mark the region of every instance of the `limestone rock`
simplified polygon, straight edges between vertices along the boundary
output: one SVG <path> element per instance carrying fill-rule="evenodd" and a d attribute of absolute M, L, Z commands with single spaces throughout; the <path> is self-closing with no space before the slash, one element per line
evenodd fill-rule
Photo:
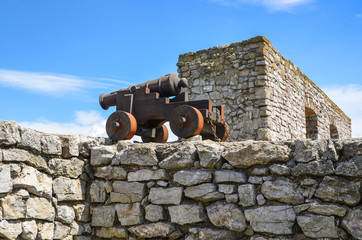
<path fill-rule="evenodd" d="M 110 238 L 123 239 L 128 239 L 128 237 L 127 230 L 123 228 L 119 227 L 112 227 L 106 228 L 102 227 L 102 228 L 96 230 L 96 236 L 100 238 L 104 238 L 108 239 Z"/>
<path fill-rule="evenodd" d="M 0 166 L 0 194 L 4 193 L 8 193 L 12 191 L 13 187 L 10 171 L 11 170 L 9 165 L 4 165 Z M 1 151 L 0 153 L 1 155 Z"/>
<path fill-rule="evenodd" d="M 182 199 L 183 189 L 182 187 L 175 187 L 171 188 L 151 188 L 149 194 L 148 199 L 151 203 L 156 204 L 172 204 L 176 205 L 180 204 Z"/>
<path fill-rule="evenodd" d="M 333 174 L 334 172 L 333 162 L 330 160 L 326 161 L 313 161 L 306 163 L 300 163 L 292 169 L 292 175 L 295 176 L 307 175 L 318 176 L 324 176 Z"/>
<path fill-rule="evenodd" d="M 79 148 L 80 142 L 82 137 L 79 135 L 73 135 L 69 136 L 63 137 L 62 151 L 62 155 L 64 158 L 77 157 L 79 156 Z"/>
<path fill-rule="evenodd" d="M 82 222 L 90 222 L 91 219 L 90 214 L 90 208 L 89 204 L 88 204 L 78 203 L 80 204 L 73 205 L 73 207 L 75 214 L 76 220 Z"/>
<path fill-rule="evenodd" d="M 183 205 L 171 206 L 168 209 L 171 218 L 171 222 L 174 223 L 181 225 L 198 223 L 207 221 L 207 217 L 205 213 L 204 208 L 201 206 L 196 205 L 182 204 Z"/>
<path fill-rule="evenodd" d="M 93 147 L 91 150 L 91 165 L 94 166 L 106 165 L 110 163 L 114 157 L 116 152 L 116 146 L 112 145 L 110 146 L 101 146 Z"/>
<path fill-rule="evenodd" d="M 336 174 L 338 175 L 356 177 L 362 177 L 362 156 L 356 156 L 358 157 L 354 157 L 347 162 L 343 162 L 339 163 L 336 169 Z"/>
<path fill-rule="evenodd" d="M 207 182 L 211 182 L 212 178 L 212 176 L 210 172 L 204 171 L 199 170 L 199 171 L 182 170 L 177 172 L 176 172 L 173 177 L 174 182 L 185 186 L 190 186 L 198 184 Z"/>
<path fill-rule="evenodd" d="M 49 170 L 46 162 L 44 158 L 40 156 L 34 154 L 28 151 L 20 149 L 4 149 L 3 152 L 3 161 L 20 162 L 24 162 L 38 169 L 39 170 L 44 170 L 48 172 L 49 172 Z"/>
<path fill-rule="evenodd" d="M 326 215 L 330 216 L 331 215 L 335 215 L 341 217 L 343 217 L 346 213 L 347 209 L 336 205 L 330 205 L 332 204 L 326 205 L 313 203 L 309 206 L 308 211 L 314 213 L 322 215 Z"/>
<path fill-rule="evenodd" d="M 296 216 L 292 206 L 287 205 L 285 206 L 277 206 L 261 207 L 254 209 L 249 209 L 245 210 L 245 216 L 248 222 L 249 221 L 252 228 L 255 232 L 263 232 L 276 234 L 281 235 L 293 234 L 292 228 L 295 222 Z"/>
<path fill-rule="evenodd" d="M 131 203 L 127 204 L 118 204 L 114 207 L 117 213 L 118 219 L 122 226 L 129 226 L 141 224 L 144 222 L 143 215 L 140 203 Z"/>
<path fill-rule="evenodd" d="M 21 138 L 20 143 L 19 141 L 19 146 L 36 150 L 37 152 L 41 152 L 41 138 L 42 134 L 32 129 L 21 127 L 19 127 Z"/>
<path fill-rule="evenodd" d="M 92 226 L 103 227 L 111 227 L 114 225 L 115 219 L 115 207 L 113 206 L 101 206 L 97 207 L 94 207 L 92 210 L 92 219 L 91 224 Z"/>
<path fill-rule="evenodd" d="M 235 233 L 233 232 L 222 229 L 215 229 L 207 228 L 203 228 L 199 230 L 199 240 L 211 240 L 209 239 L 218 240 L 234 240 L 239 239 Z"/>
<path fill-rule="evenodd" d="M 54 239 L 60 239 L 65 240 L 70 231 L 70 227 L 66 225 L 56 221 L 54 225 Z"/>
<path fill-rule="evenodd" d="M 14 121 L 0 121 L 0 145 L 4 145 L 6 146 L 13 145 L 17 144 L 21 140 L 18 127 Z"/>
<path fill-rule="evenodd" d="M 270 169 L 271 174 L 278 175 L 280 175 L 285 176 L 290 175 L 291 171 L 291 170 L 288 166 L 280 164 L 271 164 L 273 165 L 269 166 L 269 171 Z"/>
<path fill-rule="evenodd" d="M 78 223 L 74 221 L 74 222 L 71 223 L 71 228 L 69 234 L 72 236 L 82 235 L 85 231 L 85 229 L 83 225 L 84 224 Z"/>
<path fill-rule="evenodd" d="M 347 214 L 343 220 L 341 226 L 345 229 L 356 239 L 362 239 L 362 208 L 356 208 L 358 209 L 349 210 Z"/>
<path fill-rule="evenodd" d="M 114 202 L 129 203 L 136 202 L 140 202 L 145 196 L 146 192 L 146 187 L 144 183 L 133 182 L 121 181 L 114 181 L 113 184 L 113 191 L 111 194 L 111 201 Z"/>
<path fill-rule="evenodd" d="M 318 186 L 318 182 L 316 180 L 309 178 L 305 179 L 303 179 L 300 184 L 300 190 L 303 196 L 309 199 L 311 199 L 316 191 Z"/>
<path fill-rule="evenodd" d="M 153 222 L 155 222 L 166 219 L 165 218 L 165 216 L 163 207 L 158 205 L 154 205 L 150 204 L 145 207 L 145 218 L 150 221 Z"/>
<path fill-rule="evenodd" d="M 150 144 L 131 144 L 129 145 L 128 145 L 122 149 L 116 154 L 116 158 L 112 160 L 112 165 L 127 165 L 148 166 L 154 166 L 158 165 L 158 161 L 154 147 L 154 145 Z M 119 144 L 118 147 L 119 149 Z"/>
<path fill-rule="evenodd" d="M 38 228 L 38 235 L 37 235 L 39 239 L 44 240 L 52 240 L 54 235 L 54 223 L 52 222 L 42 222 L 44 223 L 39 223 L 37 224 Z"/>
<path fill-rule="evenodd" d="M 298 162 L 304 162 L 323 160 L 329 160 L 336 161 L 338 158 L 335 148 L 332 141 L 327 139 L 325 140 L 307 140 L 303 141 L 297 140 L 295 142 L 295 150 L 293 154 L 293 159 Z"/>
<path fill-rule="evenodd" d="M 206 208 L 207 210 L 207 214 L 212 224 L 218 227 L 222 228 L 226 228 L 232 231 L 241 232 L 245 230 L 246 228 L 246 222 L 245 217 L 243 213 L 238 207 L 236 204 L 230 204 L 220 201 L 219 201 L 210 205 Z"/>
<path fill-rule="evenodd" d="M 221 145 L 210 140 L 205 140 L 207 141 L 202 141 L 201 143 L 197 144 L 196 145 L 197 152 L 200 160 L 200 165 L 203 167 L 208 168 L 212 168 L 220 164 L 221 160 L 221 155 L 224 150 L 224 146 Z"/>
<path fill-rule="evenodd" d="M 108 180 L 126 180 L 127 178 L 127 172 L 123 169 L 125 168 L 114 166 L 103 166 L 101 167 L 97 167 L 94 174 L 96 177 Z"/>
<path fill-rule="evenodd" d="M 84 165 L 85 165 L 83 161 L 76 158 L 73 158 L 69 159 L 50 159 L 48 163 L 49 164 L 49 168 L 53 176 L 61 176 L 73 178 L 77 178 L 83 173 Z"/>
<path fill-rule="evenodd" d="M 64 205 L 59 206 L 58 204 L 57 209 L 57 220 L 62 221 L 60 222 L 69 224 L 73 222 L 75 218 L 75 213 L 72 207 Z"/>
<path fill-rule="evenodd" d="M 218 184 L 218 191 L 225 194 L 231 194 L 236 192 L 236 187 L 235 185 L 227 184 Z"/>
<path fill-rule="evenodd" d="M 3 209 L 3 219 L 10 220 L 15 220 L 23 218 L 25 218 L 26 214 L 26 206 L 25 202 L 21 196 L 18 196 L 8 195 L 1 200 L 1 205 Z"/>
<path fill-rule="evenodd" d="M 143 224 L 145 225 L 136 226 L 129 228 L 129 231 L 136 236 L 141 239 L 146 238 L 164 238 L 173 239 L 169 237 L 169 236 L 176 231 L 176 228 L 171 224 L 170 223 L 158 222 L 159 223 Z"/>
<path fill-rule="evenodd" d="M 21 237 L 27 240 L 35 240 L 37 235 L 38 229 L 37 225 L 34 219 L 30 221 L 23 221 L 22 224 L 22 232 Z"/>
<path fill-rule="evenodd" d="M 239 185 L 238 189 L 239 201 L 240 199 L 239 204 L 243 206 L 243 207 L 247 207 L 254 206 L 256 203 L 256 193 L 255 186 L 252 184 L 242 184 L 244 185 Z"/>
<path fill-rule="evenodd" d="M 84 185 L 82 184 L 80 179 L 71 179 L 63 177 L 57 177 L 53 182 L 53 190 L 55 194 L 57 197 L 58 201 L 71 201 L 84 200 L 84 194 L 85 192 Z"/>
<path fill-rule="evenodd" d="M 159 164 L 160 167 L 165 169 L 172 170 L 187 169 L 194 166 L 194 163 L 197 157 L 196 150 L 195 146 L 190 142 L 183 142 L 179 144 L 175 144 L 175 149 L 171 150 L 171 152 L 168 156 L 168 157 L 161 161 Z"/>
<path fill-rule="evenodd" d="M 22 232 L 22 225 L 20 221 L 10 221 L 2 220 L 0 223 L 0 236 L 4 236 L 7 239 L 17 239 L 17 238 Z"/>
<path fill-rule="evenodd" d="M 247 181 L 247 177 L 245 173 L 244 172 L 228 171 L 215 171 L 214 175 L 216 183 L 225 183 L 229 182 L 236 183 L 246 183 Z"/>
<path fill-rule="evenodd" d="M 45 198 L 40 198 L 34 197 L 36 198 L 29 198 L 26 203 L 26 217 L 28 218 L 32 218 L 42 220 L 53 221 L 55 217 L 55 210 L 53 206 L 51 201 Z"/>
<path fill-rule="evenodd" d="M 128 181 L 141 181 L 160 180 L 166 180 L 167 178 L 167 174 L 165 170 L 161 169 L 160 169 L 153 171 L 148 169 L 145 169 L 134 172 L 129 172 L 128 175 Z"/>
<path fill-rule="evenodd" d="M 186 197 L 201 201 L 206 202 L 214 201 L 224 199 L 224 194 L 221 193 L 217 191 L 217 189 L 215 185 L 211 183 L 207 183 L 203 184 L 189 187 L 186 188 L 184 192 Z"/>
<path fill-rule="evenodd" d="M 225 150 L 222 156 L 233 166 L 239 168 L 247 168 L 256 165 L 265 165 L 274 162 L 288 162 L 289 158 L 290 149 L 285 145 L 277 144 L 269 142 L 259 142 L 247 141 L 242 143 L 236 143 Z"/>
<path fill-rule="evenodd" d="M 334 217 L 329 216 L 307 215 L 305 216 L 297 216 L 297 222 L 298 224 L 301 228 L 305 236 L 315 238 L 338 238 L 337 228 L 336 228 L 335 224 Z"/>
<path fill-rule="evenodd" d="M 43 153 L 51 155 L 59 155 L 59 157 L 62 153 L 62 143 L 60 137 L 56 135 L 43 135 L 41 138 L 41 148 Z"/>
<path fill-rule="evenodd" d="M 343 151 L 343 156 L 348 158 L 356 156 L 358 156 L 362 155 L 362 143 L 361 139 L 350 139 L 352 140 L 347 140 L 344 142 Z"/>
<path fill-rule="evenodd" d="M 291 204 L 299 204 L 304 202 L 304 198 L 298 190 L 296 185 L 292 183 L 289 179 L 278 179 L 280 180 L 272 181 L 267 181 L 263 183 L 261 190 L 262 193 L 267 199 L 272 200 L 276 200 L 284 203 Z"/>
<path fill-rule="evenodd" d="M 361 182 L 348 179 L 340 177 L 336 177 L 326 176 L 323 180 L 316 192 L 315 196 L 323 200 L 327 201 L 340 203 L 345 204 L 352 206 L 358 204 L 361 198 L 360 191 L 361 186 Z"/>
<path fill-rule="evenodd" d="M 105 182 L 101 181 L 93 181 L 91 185 L 89 190 L 89 194 L 91 199 L 91 202 L 98 203 L 102 203 L 106 201 L 106 191 L 104 186 L 105 184 Z"/>

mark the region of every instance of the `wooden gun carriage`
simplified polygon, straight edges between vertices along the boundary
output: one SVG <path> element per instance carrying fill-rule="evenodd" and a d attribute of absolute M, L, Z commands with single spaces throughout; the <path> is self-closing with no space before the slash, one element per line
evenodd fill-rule
<path fill-rule="evenodd" d="M 224 106 L 212 106 L 211 100 L 188 101 L 188 93 L 181 92 L 182 88 L 187 86 L 188 82 L 185 78 L 180 79 L 176 74 L 173 73 L 154 80 L 150 80 L 144 83 L 116 91 L 109 94 L 101 94 L 99 98 L 99 102 L 102 108 L 106 110 L 111 106 L 116 106 L 116 111 L 109 116 L 106 125 L 106 131 L 110 139 L 114 141 L 130 139 L 135 135 L 141 136 L 143 142 L 166 142 L 168 137 L 168 131 L 164 123 L 168 121 L 172 132 L 177 136 L 183 138 L 188 138 L 200 134 L 203 139 L 210 139 L 218 141 L 225 141 L 228 136 L 228 127 L 224 119 Z"/>

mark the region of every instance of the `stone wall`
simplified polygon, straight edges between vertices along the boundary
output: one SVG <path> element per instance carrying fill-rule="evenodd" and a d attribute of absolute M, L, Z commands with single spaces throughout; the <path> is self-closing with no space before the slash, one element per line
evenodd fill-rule
<path fill-rule="evenodd" d="M 254 240 L 273 239 L 362 239 L 362 210 L 361 193 L 362 171 L 362 139 L 340 140 L 301 140 L 278 142 L 252 141 L 221 143 L 206 141 L 190 141 L 160 144 L 146 144 L 121 141 L 113 145 L 105 145 L 105 140 L 79 136 L 62 136 L 45 134 L 18 126 L 13 122 L 0 122 L 0 238 L 9 239 L 160 239 L 250 239 Z"/>
<path fill-rule="evenodd" d="M 231 137 L 235 140 L 251 139 L 262 140 L 272 140 L 307 139 L 305 138 L 318 139 L 335 138 L 346 139 L 351 137 L 351 120 L 310 80 L 291 62 L 280 54 L 265 37 L 256 37 L 245 41 L 180 55 L 177 65 L 180 76 L 188 79 L 189 87 L 186 91 L 190 93 L 190 100 L 205 99 L 209 98 L 217 105 L 225 105 L 225 116 L 230 128 Z M 308 122 L 309 117 L 314 117 L 316 121 Z M 313 112 L 312 116 L 307 113 Z"/>

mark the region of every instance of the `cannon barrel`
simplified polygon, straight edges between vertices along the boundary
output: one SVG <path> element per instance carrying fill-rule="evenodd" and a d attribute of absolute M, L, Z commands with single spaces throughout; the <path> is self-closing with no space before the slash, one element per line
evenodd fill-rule
<path fill-rule="evenodd" d="M 106 110 L 111 106 L 115 106 L 117 103 L 117 96 L 118 92 L 131 92 L 135 89 L 144 88 L 149 88 L 151 92 L 158 92 L 160 95 L 160 97 L 165 97 L 176 96 L 180 94 L 182 87 L 186 87 L 188 84 L 187 79 L 183 78 L 180 79 L 174 72 L 170 74 L 166 75 L 154 80 L 150 80 L 141 84 L 136 85 L 128 88 L 119 90 L 106 95 L 107 94 L 101 94 L 99 98 L 99 102 L 101 107 Z"/>

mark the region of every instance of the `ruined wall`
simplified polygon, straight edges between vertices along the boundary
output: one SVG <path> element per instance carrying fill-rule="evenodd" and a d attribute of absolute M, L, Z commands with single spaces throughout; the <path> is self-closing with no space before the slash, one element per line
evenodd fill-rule
<path fill-rule="evenodd" d="M 75 136 L 61 136 L 45 134 L 17 126 L 14 122 L 0 122 L 0 207 L 0 238 L 11 239 L 156 239 L 254 239 L 322 239 L 362 239 L 362 212 L 361 193 L 362 171 L 362 139 L 346 140 L 287 141 L 283 142 L 248 141 L 229 143 L 219 143 L 208 141 L 194 141 L 159 144 L 146 144 L 121 141 L 113 145 L 104 145 L 105 140 Z"/>
<path fill-rule="evenodd" d="M 186 90 L 190 93 L 190 99 L 203 99 L 210 98 L 214 104 L 225 104 L 226 118 L 229 125 L 232 138 L 236 140 L 248 139 L 269 140 L 306 139 L 306 132 L 313 130 L 314 121 L 305 121 L 310 116 L 306 113 L 306 109 L 310 109 L 316 113 L 315 134 L 310 134 L 308 138 L 316 139 L 335 138 L 338 131 L 338 139 L 346 139 L 351 137 L 351 121 L 337 106 L 292 63 L 280 54 L 265 37 L 256 37 L 245 41 L 180 55 L 177 65 L 180 76 L 188 78 L 190 87 Z M 330 132 L 331 125 L 337 130 Z"/>

